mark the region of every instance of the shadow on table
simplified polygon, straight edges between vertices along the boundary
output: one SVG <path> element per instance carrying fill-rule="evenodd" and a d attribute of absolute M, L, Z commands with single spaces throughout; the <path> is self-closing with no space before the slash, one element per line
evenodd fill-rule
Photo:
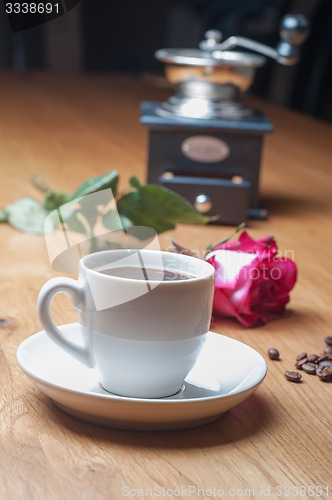
<path fill-rule="evenodd" d="M 280 193 L 278 194 L 265 194 L 262 198 L 261 202 L 263 207 L 267 210 L 269 215 L 288 215 L 300 212 L 303 213 L 311 212 L 318 210 L 322 210 L 326 211 L 326 201 L 323 197 L 320 202 L 317 198 L 302 197 L 294 195 L 289 195 Z"/>
<path fill-rule="evenodd" d="M 228 412 L 217 420 L 209 424 L 191 429 L 186 430 L 157 432 L 131 431 L 119 430 L 87 423 L 67 415 L 56 407 L 50 404 L 49 400 L 45 398 L 47 417 L 56 423 L 81 437 L 85 437 L 101 443 L 116 443 L 125 446 L 132 446 L 140 448 L 157 448 L 174 449 L 197 448 L 225 445 L 248 438 L 262 431 L 271 425 L 273 419 L 273 415 L 267 404 L 261 396 L 255 394 L 248 399 Z"/>
<path fill-rule="evenodd" d="M 280 330 L 280 325 L 283 325 L 283 322 L 287 322 L 287 332 L 290 333 L 293 325 L 298 325 L 298 321 L 309 324 L 313 322 L 319 322 L 321 315 L 313 309 L 307 309 L 303 307 L 299 310 L 292 306 L 292 302 L 289 303 L 284 311 L 275 313 L 270 312 L 266 313 L 267 319 L 267 323 L 266 323 L 260 322 L 250 329 L 246 329 L 234 318 L 229 318 L 216 315 L 210 326 L 210 330 L 217 333 L 234 338 L 248 344 L 248 342 L 242 334 L 249 331 L 254 331 L 257 333 L 258 331 L 265 332 L 267 324 L 270 332 L 276 329 Z"/>
<path fill-rule="evenodd" d="M 303 332 L 305 332 L 307 325 L 309 330 L 314 323 L 321 323 L 321 315 L 316 311 L 311 308 L 305 309 L 304 305 L 299 310 L 292 307 L 291 302 L 282 313 L 270 313 L 266 316 L 268 317 L 269 331 L 272 332 L 276 330 L 280 331 L 280 326 L 283 326 L 283 322 L 286 322 L 287 334 L 292 334 L 292 330 L 296 335 L 296 329 L 293 330 L 293 326 L 297 327 L 300 320 L 303 326 Z"/>

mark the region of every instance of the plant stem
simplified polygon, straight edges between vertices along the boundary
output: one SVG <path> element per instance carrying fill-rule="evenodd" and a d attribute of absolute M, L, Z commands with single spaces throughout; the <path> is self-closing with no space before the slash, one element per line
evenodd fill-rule
<path fill-rule="evenodd" d="M 50 191 L 49 190 L 49 189 L 45 182 L 41 177 L 36 174 L 33 174 L 31 177 L 31 182 L 39 189 L 44 192 Z"/>
<path fill-rule="evenodd" d="M 217 246 L 227 242 L 228 241 L 246 226 L 246 223 L 244 222 L 240 224 L 239 224 L 232 234 L 231 234 L 217 243 L 213 244 L 210 244 L 205 251 L 204 255 L 204 259 L 206 256 L 212 249 L 213 248 Z"/>

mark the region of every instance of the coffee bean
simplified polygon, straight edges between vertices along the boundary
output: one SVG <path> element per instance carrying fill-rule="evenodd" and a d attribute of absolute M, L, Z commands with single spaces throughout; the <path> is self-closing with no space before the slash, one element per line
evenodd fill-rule
<path fill-rule="evenodd" d="M 4 327 L 11 326 L 12 324 L 12 320 L 3 318 L 1 318 L 0 321 L 0 327 Z"/>
<path fill-rule="evenodd" d="M 326 338 L 325 336 L 325 340 L 324 338 L 326 344 L 329 346 L 332 346 L 332 336 L 327 336 Z"/>
<path fill-rule="evenodd" d="M 285 371 L 284 374 L 287 380 L 293 382 L 298 383 L 300 382 L 302 377 L 300 373 L 293 371 Z"/>
<path fill-rule="evenodd" d="M 297 356 L 296 360 L 299 361 L 304 358 L 307 358 L 307 353 L 305 352 L 303 352 Z"/>
<path fill-rule="evenodd" d="M 268 355 L 271 360 L 278 360 L 280 359 L 280 355 L 278 350 L 274 348 L 270 348 L 268 351 Z"/>
<path fill-rule="evenodd" d="M 316 363 L 318 358 L 319 358 L 319 356 L 315 354 L 311 354 L 313 355 L 309 355 L 308 358 L 308 362 L 311 363 Z"/>
<path fill-rule="evenodd" d="M 328 359 L 329 359 L 328 355 L 321 355 L 317 360 L 317 364 L 319 364 L 319 363 Z"/>
<path fill-rule="evenodd" d="M 313 363 L 306 363 L 302 365 L 302 369 L 307 373 L 312 374 L 316 374 L 316 365 Z"/>
<path fill-rule="evenodd" d="M 323 367 L 319 366 L 317 369 L 317 372 L 316 372 L 319 378 L 323 381 L 327 382 L 331 382 L 332 380 L 332 368 L 327 367 Z"/>
<path fill-rule="evenodd" d="M 332 354 L 332 346 L 327 346 L 329 347 L 324 348 L 324 353 L 327 354 Z"/>
<path fill-rule="evenodd" d="M 332 368 L 332 360 L 323 360 L 325 361 L 321 361 L 319 364 L 320 367 L 325 367 Z"/>
<path fill-rule="evenodd" d="M 299 368 L 297 369 L 302 369 L 302 367 L 306 362 L 307 364 L 308 360 L 307 358 L 304 358 L 300 360 L 295 363 L 295 367 Z"/>

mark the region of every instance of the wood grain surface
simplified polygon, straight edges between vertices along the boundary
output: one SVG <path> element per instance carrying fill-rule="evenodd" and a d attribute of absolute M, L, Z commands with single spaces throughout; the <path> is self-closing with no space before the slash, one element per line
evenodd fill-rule
<path fill-rule="evenodd" d="M 36 310 L 37 295 L 45 281 L 60 274 L 51 269 L 43 237 L 21 233 L 6 224 L 0 225 L 0 267 L 0 499 L 120 499 L 131 489 L 131 498 L 143 493 L 146 498 L 153 498 L 152 492 L 168 498 L 221 498 L 221 488 L 225 497 L 286 498 L 319 498 L 303 488 L 296 496 L 294 487 L 322 486 L 325 490 L 320 498 L 328 498 L 326 487 L 332 488 L 331 423 L 332 384 L 324 383 L 314 376 L 303 374 L 303 384 L 293 384 L 286 381 L 283 372 L 293 368 L 295 356 L 302 351 L 320 352 L 324 346 L 323 337 L 331 335 L 332 313 L 331 247 L 332 211 L 332 126 L 264 103 L 251 101 L 267 114 L 277 130 L 265 140 L 261 188 L 263 201 L 270 214 L 269 221 L 249 221 L 248 230 L 253 237 L 273 234 L 283 255 L 294 257 L 300 273 L 286 312 L 262 327 L 246 329 L 231 319 L 216 318 L 211 329 L 247 343 L 261 353 L 267 361 L 268 375 L 256 394 L 212 424 L 187 431 L 156 433 L 122 431 L 91 425 L 67 416 L 36 388 L 21 371 L 16 361 L 16 350 L 23 340 L 41 329 Z M 24 195 L 41 199 L 41 194 L 30 182 L 31 174 L 39 174 L 51 188 L 71 192 L 86 178 L 114 169 L 119 170 L 122 186 L 127 185 L 129 177 L 135 173 L 144 182 L 146 174 L 147 131 L 139 125 L 139 103 L 143 100 L 164 100 L 171 92 L 135 78 L 116 76 L 53 77 L 41 74 L 12 75 L 2 73 L 0 77 L 0 208 Z M 161 235 L 161 240 L 167 247 L 167 235 L 186 245 L 201 252 L 210 244 L 229 234 L 230 228 L 225 226 L 203 227 L 181 225 L 174 231 Z M 59 324 L 75 321 L 76 315 L 67 297 L 58 296 L 52 307 L 54 321 Z M 282 355 L 279 363 L 269 360 L 266 353 L 270 347 L 277 347 Z"/>

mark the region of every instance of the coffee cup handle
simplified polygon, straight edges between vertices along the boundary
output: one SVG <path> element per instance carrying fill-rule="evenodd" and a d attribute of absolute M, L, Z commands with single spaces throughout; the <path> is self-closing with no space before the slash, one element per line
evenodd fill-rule
<path fill-rule="evenodd" d="M 38 312 L 41 323 L 46 333 L 52 341 L 82 363 L 90 368 L 94 366 L 88 347 L 89 341 L 88 337 L 84 338 L 84 345 L 81 346 L 71 341 L 65 337 L 57 326 L 53 323 L 50 312 L 50 304 L 54 296 L 59 293 L 66 293 L 70 296 L 75 309 L 80 309 L 84 307 L 85 297 L 84 288 L 80 282 L 72 279 L 63 277 L 64 278 L 54 278 L 48 281 L 42 288 L 39 294 L 38 301 Z"/>

